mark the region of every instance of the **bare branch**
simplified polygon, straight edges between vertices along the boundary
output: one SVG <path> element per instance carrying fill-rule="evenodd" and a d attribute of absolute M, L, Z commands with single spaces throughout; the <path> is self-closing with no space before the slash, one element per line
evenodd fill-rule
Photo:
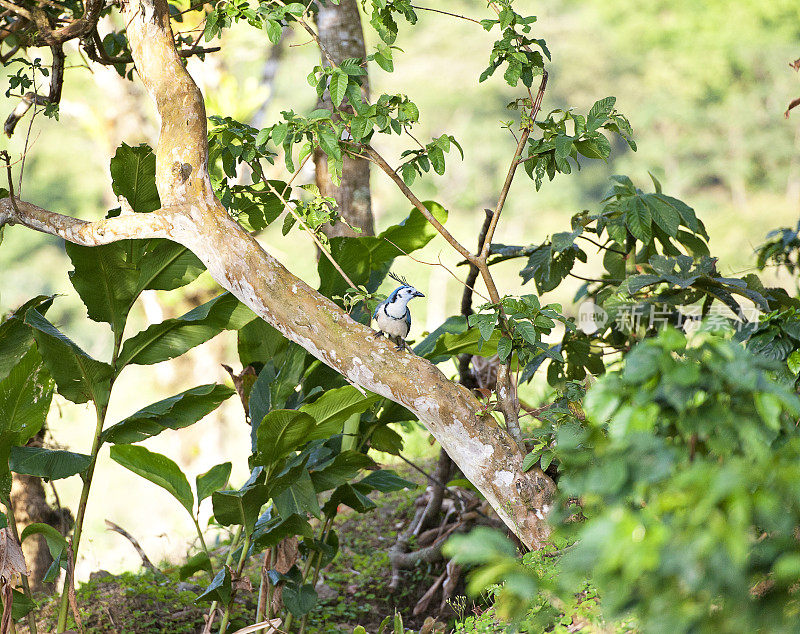
<path fill-rule="evenodd" d="M 509 191 L 523 150 L 530 134 L 530 127 L 526 125 L 523 129 L 513 158 L 510 166 L 493 215 L 491 223 L 484 239 L 483 245 L 480 251 L 480 258 L 485 262 L 489 254 L 489 250 L 499 218 L 506 200 Z M 530 119 L 534 122 L 540 109 L 543 96 L 547 84 L 548 74 L 546 70 L 542 73 L 542 78 L 535 102 L 532 105 Z"/>
<path fill-rule="evenodd" d="M 395 182 L 401 191 L 406 197 L 434 227 L 442 236 L 456 251 L 470 262 L 475 262 L 475 256 L 455 239 L 450 233 L 432 214 L 405 184 L 400 176 L 389 165 L 378 152 L 374 150 L 371 146 L 363 146 L 364 150 L 373 161 L 377 165 Z"/>
<path fill-rule="evenodd" d="M 149 214 L 124 215 L 94 222 L 86 221 L 52 212 L 27 202 L 8 197 L 0 200 L 0 226 L 19 224 L 38 231 L 63 238 L 68 241 L 86 246 L 94 246 L 106 244 L 124 239 L 165 238 L 180 241 L 176 239 L 181 232 L 178 227 L 179 215 L 173 212 L 156 211 Z"/>

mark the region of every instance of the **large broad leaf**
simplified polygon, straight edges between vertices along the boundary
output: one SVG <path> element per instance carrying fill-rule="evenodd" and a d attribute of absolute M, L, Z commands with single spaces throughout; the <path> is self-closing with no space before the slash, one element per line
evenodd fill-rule
<path fill-rule="evenodd" d="M 7 446 L 24 444 L 40 430 L 46 419 L 50 406 L 53 390 L 53 383 L 35 347 L 31 347 L 27 354 L 21 359 L 0 383 L 0 443 Z M 5 470 L 3 465 L 0 469 Z"/>
<path fill-rule="evenodd" d="M 326 438 L 341 432 L 343 424 L 350 416 L 364 412 L 382 397 L 372 394 L 366 397 L 354 387 L 350 385 L 326 391 L 312 403 L 301 406 L 299 410 L 306 413 L 316 420 L 316 427 L 309 438 L 311 440 Z"/>
<path fill-rule="evenodd" d="M 165 489 L 177 499 L 191 515 L 193 515 L 194 497 L 187 479 L 176 463 L 164 455 L 152 452 L 141 446 L 133 445 L 115 445 L 111 447 L 110 457 L 119 464 L 155 484 Z"/>
<path fill-rule="evenodd" d="M 310 612 L 316 605 L 318 597 L 315 589 L 312 584 L 304 584 L 300 585 L 288 583 L 283 588 L 281 596 L 284 604 L 291 614 L 298 618 L 303 616 Z"/>
<path fill-rule="evenodd" d="M 365 243 L 366 238 L 335 237 L 330 240 L 330 251 L 331 255 L 355 285 L 365 285 L 369 282 L 370 272 L 373 267 L 369 248 Z M 340 273 L 326 257 L 320 257 L 318 264 L 318 272 L 320 280 L 319 292 L 327 297 L 342 296 L 349 286 Z"/>
<path fill-rule="evenodd" d="M 333 489 L 353 479 L 363 469 L 374 465 L 373 461 L 365 454 L 352 450 L 348 450 L 337 455 L 334 460 L 321 469 L 310 473 L 311 480 L 317 493 Z"/>
<path fill-rule="evenodd" d="M 59 331 L 35 309 L 30 309 L 26 314 L 25 323 L 32 327 L 38 349 L 51 375 L 55 381 L 58 392 L 67 399 L 76 403 L 82 403 L 92 400 L 99 408 L 108 402 L 111 379 L 114 373 L 111 366 L 92 358 L 66 336 Z"/>
<path fill-rule="evenodd" d="M 378 470 L 371 473 L 353 486 L 365 493 L 374 490 L 384 493 L 405 489 L 416 489 L 417 485 L 397 475 L 394 471 L 388 470 Z"/>
<path fill-rule="evenodd" d="M 254 314 L 229 293 L 225 293 L 178 318 L 166 320 L 159 324 L 155 324 L 125 341 L 118 362 L 119 369 L 129 364 L 153 364 L 179 356 L 194 347 L 212 338 L 224 330 L 240 328 L 255 318 Z"/>
<path fill-rule="evenodd" d="M 216 601 L 223 605 L 227 605 L 230 602 L 232 589 L 231 582 L 231 574 L 229 566 L 223 566 L 222 570 L 220 570 L 206 589 L 197 597 L 195 601 L 207 600 L 208 601 Z"/>
<path fill-rule="evenodd" d="M 501 336 L 500 331 L 496 330 L 487 342 L 482 339 L 480 332 L 476 327 L 459 334 L 454 334 L 446 332 L 440 336 L 433 348 L 425 357 L 434 363 L 439 363 L 459 354 L 468 354 L 490 357 L 497 353 L 497 346 Z"/>
<path fill-rule="evenodd" d="M 255 319 L 238 330 L 238 352 L 240 361 L 243 367 L 251 364 L 271 362 L 279 366 L 283 361 L 282 356 L 290 342 L 281 333 L 261 319 Z"/>
<path fill-rule="evenodd" d="M 156 435 L 167 429 L 179 429 L 190 426 L 203 418 L 218 407 L 223 402 L 235 393 L 234 389 L 218 384 L 208 384 L 195 387 L 176 395 L 149 405 L 104 431 L 103 441 L 119 444 L 137 442 Z"/>
<path fill-rule="evenodd" d="M 305 364 L 307 353 L 302 347 L 292 342 L 285 352 L 283 363 L 278 368 L 277 375 L 270 385 L 270 400 L 272 409 L 293 408 L 291 401 L 296 392 L 305 368 Z"/>
<path fill-rule="evenodd" d="M 109 323 L 115 335 L 121 336 L 131 307 L 138 295 L 137 284 L 139 275 L 129 242 L 125 241 L 90 247 L 67 242 L 65 247 L 75 269 L 69 273 L 70 280 L 87 309 L 88 317 L 94 321 Z"/>
<path fill-rule="evenodd" d="M 10 461 L 10 470 L 16 473 L 40 477 L 49 480 L 63 479 L 84 472 L 89 466 L 91 462 L 91 456 L 62 450 L 51 450 L 46 448 L 17 446 L 11 448 Z"/>
<path fill-rule="evenodd" d="M 266 415 L 259 426 L 257 434 L 257 453 L 254 459 L 256 463 L 267 467 L 275 464 L 280 460 L 296 450 L 309 441 L 309 437 L 315 426 L 315 421 L 309 414 L 293 410 L 273 410 Z"/>
<path fill-rule="evenodd" d="M 250 436 L 251 434 L 251 450 L 255 453 L 257 444 L 257 436 L 258 428 L 265 415 L 269 412 L 272 407 L 270 386 L 276 375 L 275 368 L 271 362 L 267 362 L 261 370 L 258 375 L 250 390 L 248 402 L 248 409 L 251 425 Z"/>
<path fill-rule="evenodd" d="M 293 514 L 301 514 L 310 513 L 317 517 L 321 514 L 316 492 L 314 485 L 307 471 L 303 470 L 299 478 L 290 486 L 280 493 L 274 496 L 273 501 L 274 505 L 281 517 L 286 518 Z"/>
<path fill-rule="evenodd" d="M 7 319 L 0 324 L 0 381 L 4 379 L 15 365 L 22 359 L 34 343 L 32 331 L 24 322 L 25 315 L 30 308 L 37 308 L 42 315 L 51 304 L 54 298 L 46 296 L 37 296 L 20 307 Z"/>
<path fill-rule="evenodd" d="M 161 206 L 155 180 L 156 164 L 156 158 L 152 149 L 144 143 L 134 148 L 123 143 L 117 150 L 115 156 L 111 159 L 110 168 L 112 179 L 112 188 L 116 196 L 124 196 L 134 211 L 140 213 L 152 212 Z"/>
<path fill-rule="evenodd" d="M 226 462 L 214 466 L 205 473 L 197 476 L 196 481 L 197 498 L 198 503 L 210 496 L 216 491 L 220 489 L 226 485 L 231 474 L 232 466 L 232 462 Z"/>
<path fill-rule="evenodd" d="M 256 524 L 252 539 L 255 546 L 262 548 L 268 548 L 276 545 L 284 539 L 295 535 L 309 538 L 313 538 L 313 530 L 305 517 L 299 514 L 293 514 L 285 518 L 268 516 L 260 518 Z M 263 515 L 268 515 L 268 511 Z"/>
<path fill-rule="evenodd" d="M 439 338 L 445 333 L 458 334 L 468 331 L 467 318 L 462 315 L 448 317 L 438 328 L 433 331 L 418 344 L 415 346 L 414 351 L 418 356 L 424 356 L 432 352 Z"/>
<path fill-rule="evenodd" d="M 237 491 L 217 491 L 212 494 L 212 501 L 214 516 L 217 522 L 223 525 L 242 525 L 249 534 L 253 530 L 261 508 L 268 501 L 268 490 L 262 483 L 243 487 Z"/>
<path fill-rule="evenodd" d="M 25 527 L 20 536 L 20 542 L 23 543 L 26 539 L 32 535 L 42 535 L 45 539 L 49 550 L 53 560 L 42 581 L 46 583 L 50 583 L 55 581 L 60 573 L 60 567 L 66 568 L 68 561 L 68 545 L 65 538 L 53 527 L 47 524 L 41 523 L 34 523 Z"/>
<path fill-rule="evenodd" d="M 147 251 L 139 264 L 139 276 L 137 282 L 137 294 L 146 289 L 165 290 L 172 290 L 183 286 L 191 282 L 205 270 L 205 266 L 191 251 L 179 244 L 166 240 L 150 240 L 148 246 Z"/>
<path fill-rule="evenodd" d="M 373 266 L 382 263 L 424 247 L 439 233 L 415 207 L 406 218 L 398 224 L 390 227 L 375 237 L 367 237 L 363 239 L 370 252 Z M 422 203 L 440 223 L 447 221 L 448 211 L 435 201 L 426 201 Z"/>
<path fill-rule="evenodd" d="M 337 514 L 339 505 L 343 504 L 348 506 L 357 512 L 364 513 L 377 507 L 376 504 L 363 493 L 349 484 L 343 484 L 336 489 L 322 508 L 323 513 L 328 517 L 332 517 Z"/>

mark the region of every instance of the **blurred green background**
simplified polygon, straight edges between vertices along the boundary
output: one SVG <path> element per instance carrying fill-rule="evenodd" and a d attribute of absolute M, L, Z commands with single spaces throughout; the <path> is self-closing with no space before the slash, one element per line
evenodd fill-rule
<path fill-rule="evenodd" d="M 783 113 L 790 100 L 800 94 L 800 78 L 788 65 L 800 55 L 800 3 L 788 0 L 653 0 L 549 0 L 516 3 L 517 11 L 540 16 L 534 32 L 547 40 L 554 61 L 542 110 L 571 107 L 585 113 L 595 100 L 612 94 L 635 130 L 638 153 L 615 141 L 611 162 L 586 161 L 581 172 L 545 183 L 539 193 L 521 171 L 514 184 L 495 241 L 512 244 L 539 243 L 551 232 L 568 229 L 572 213 L 597 209 L 611 174 L 626 173 L 643 189 L 650 189 L 649 170 L 663 182 L 664 190 L 693 206 L 710 231 L 712 254 L 719 257 L 721 272 L 740 274 L 753 269 L 753 249 L 771 228 L 797 222 L 800 198 L 800 111 L 785 120 Z M 478 84 L 495 36 L 468 22 L 421 10 L 417 27 L 401 26 L 393 74 L 371 67 L 372 94 L 404 92 L 420 106 L 419 140 L 449 132 L 464 146 L 465 161 L 450 153 L 447 174 L 418 181 L 413 188 L 421 199 L 435 199 L 450 210 L 449 229 L 467 245 L 473 244 L 486 207 L 493 207 L 516 142 L 500 122 L 516 118 L 506 105 L 520 96 L 498 76 Z M 6 146 L 17 158 L 28 145 L 21 197 L 46 208 L 88 219 L 98 218 L 117 204 L 111 191 L 107 164 L 119 143 L 157 142 L 157 125 L 151 103 L 137 79 L 128 83 L 110 69 L 89 67 L 73 46 L 58 122 L 40 116 L 24 119 Z M 304 32 L 288 33 L 271 85 L 261 79 L 272 50 L 265 33 L 241 25 L 225 34 L 222 52 L 188 64 L 205 95 L 208 112 L 250 121 L 265 106 L 264 126 L 284 110 L 308 111 L 317 99 L 305 77 L 320 55 Z M 103 456 L 89 506 L 87 535 L 92 543 L 78 567 L 81 578 L 99 567 L 114 571 L 137 564 L 137 555 L 102 526 L 108 517 L 136 535 L 151 558 L 180 556 L 192 530 L 165 492 L 126 473 Z M 70 265 L 59 240 L 16 227 L 7 229 L 0 251 L 0 314 L 39 293 L 63 293 L 48 316 L 95 357 L 106 358 L 111 346 L 109 328 L 89 321 L 67 278 Z M 229 333 L 170 363 L 126 370 L 111 407 L 112 423 L 149 403 L 193 385 L 226 379 L 219 363 L 234 361 L 235 338 Z M 187 431 L 165 433 L 145 444 L 176 459 L 191 477 L 219 461 L 221 454 L 235 462 L 234 481 L 245 478 L 248 433 L 238 401 L 231 400 L 213 416 Z M 414 306 L 416 338 L 457 310 L 462 288 L 443 267 L 398 260 L 394 268 L 427 294 L 426 303 Z M 152 322 L 180 314 L 218 291 L 206 274 L 184 295 L 148 292 L 128 326 L 130 334 Z M 316 280 L 316 253 L 310 240 L 296 230 L 284 239 L 279 223 L 262 235 L 264 246 L 294 272 L 313 284 Z M 55 442 L 80 451 L 89 448 L 92 422 L 89 411 L 59 399 L 49 422 Z M 378 229 L 404 218 L 410 206 L 382 173 L 372 173 L 374 212 Z M 418 257 L 426 262 L 441 262 L 464 276 L 447 244 L 437 238 Z M 508 262 L 497 270 L 501 293 L 534 292 L 519 286 L 521 262 Z M 480 19 L 489 15 L 484 2 L 454 1 L 427 5 Z M 374 143 L 394 166 L 411 140 L 395 137 Z M 407 453 L 423 457 L 435 453 L 422 432 L 415 434 Z M 577 280 L 544 299 L 562 302 L 568 315 Z M 80 482 L 59 481 L 59 495 L 66 504 L 75 499 Z M 0 114 L 12 111 L 16 101 L 0 96 Z M 113 480 L 129 481 L 131 494 L 121 495 Z M 285 179 L 280 161 L 269 175 Z M 794 285 L 767 272 L 766 281 Z M 298 181 L 313 182 L 311 171 Z M 591 258 L 584 274 L 594 273 Z"/>

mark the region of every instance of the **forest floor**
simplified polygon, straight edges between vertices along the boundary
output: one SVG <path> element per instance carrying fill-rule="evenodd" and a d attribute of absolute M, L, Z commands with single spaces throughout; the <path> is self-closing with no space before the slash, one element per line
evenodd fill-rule
<path fill-rule="evenodd" d="M 417 489 L 375 496 L 378 507 L 367 514 L 342 513 L 334 526 L 340 540 L 340 550 L 333 562 L 324 569 L 317 587 L 320 598 L 309 619 L 306 633 L 351 632 L 356 625 L 362 625 L 369 632 L 376 632 L 382 620 L 396 611 L 402 615 L 405 627 L 418 631 L 427 615 L 442 621 L 451 621 L 456 617 L 448 604 L 431 603 L 431 608 L 417 618 L 413 614 L 414 607 L 444 569 L 444 562 L 419 564 L 414 569 L 405 571 L 397 591 L 391 592 L 389 586 L 392 574 L 388 551 L 414 516 L 416 499 L 424 490 L 423 478 L 413 471 L 402 470 L 402 476 L 419 484 Z M 74 627 L 76 632 L 120 634 L 200 634 L 209 607 L 207 602 L 195 603 L 195 599 L 207 583 L 200 573 L 182 582 L 179 578 L 180 563 L 159 565 L 160 575 L 146 569 L 115 575 L 100 570 L 92 574 L 90 581 L 79 586 L 76 592 L 76 601 L 82 624 Z M 254 556 L 245 571 L 253 586 L 253 592 L 238 592 L 228 632 L 254 623 L 260 572 L 261 556 Z M 50 597 L 39 597 L 40 607 L 37 628 L 39 632 L 53 632 L 58 602 Z M 28 633 L 24 620 L 18 624 L 17 632 Z"/>

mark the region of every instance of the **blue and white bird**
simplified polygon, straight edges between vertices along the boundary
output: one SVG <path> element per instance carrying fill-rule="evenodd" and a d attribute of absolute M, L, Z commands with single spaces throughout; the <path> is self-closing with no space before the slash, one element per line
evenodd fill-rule
<path fill-rule="evenodd" d="M 397 288 L 380 304 L 376 307 L 373 316 L 379 330 L 375 336 L 385 334 L 395 343 L 398 350 L 403 349 L 406 345 L 405 340 L 411 328 L 411 315 L 408 305 L 409 301 L 416 297 L 424 297 L 424 295 L 412 286 L 403 278 L 390 273 L 389 276 L 402 284 Z"/>

